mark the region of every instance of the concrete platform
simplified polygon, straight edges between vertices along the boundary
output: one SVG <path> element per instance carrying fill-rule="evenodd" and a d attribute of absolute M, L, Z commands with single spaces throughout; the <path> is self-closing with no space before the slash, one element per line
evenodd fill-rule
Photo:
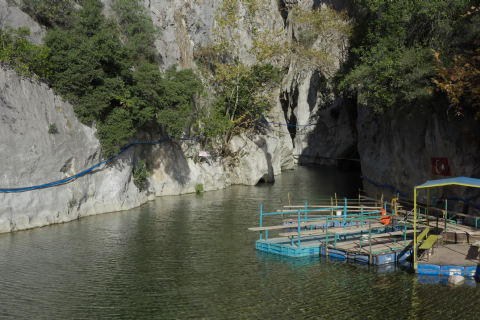
<path fill-rule="evenodd" d="M 428 261 L 424 260 L 416 262 L 418 264 L 441 265 L 456 266 L 475 266 L 480 265 L 480 263 L 478 251 L 478 247 L 474 247 L 470 245 L 466 244 L 448 244 L 450 245 L 445 245 L 435 248 L 434 254 L 430 256 Z"/>

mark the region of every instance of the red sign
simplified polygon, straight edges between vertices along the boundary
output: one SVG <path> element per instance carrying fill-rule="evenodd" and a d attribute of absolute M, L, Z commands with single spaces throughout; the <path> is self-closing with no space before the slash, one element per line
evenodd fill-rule
<path fill-rule="evenodd" d="M 431 160 L 432 166 L 432 174 L 434 175 L 447 176 L 451 176 L 451 171 L 448 162 L 448 158 L 433 158 L 432 156 Z"/>

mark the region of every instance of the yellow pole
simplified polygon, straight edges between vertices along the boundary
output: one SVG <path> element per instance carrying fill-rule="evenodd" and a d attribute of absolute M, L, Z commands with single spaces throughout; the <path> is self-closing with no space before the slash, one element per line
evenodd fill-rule
<path fill-rule="evenodd" d="M 337 196 L 336 192 L 335 194 L 336 206 L 338 206 Z"/>
<path fill-rule="evenodd" d="M 333 197 L 331 197 L 331 208 L 332 206 L 331 212 L 332 217 L 333 215 Z M 328 221 L 327 222 L 328 224 Z"/>
<path fill-rule="evenodd" d="M 289 206 L 291 206 L 290 194 L 288 193 Z"/>
<path fill-rule="evenodd" d="M 429 226 L 429 206 L 430 188 L 427 188 L 427 210 L 426 208 L 427 216 L 427 226 Z"/>
<path fill-rule="evenodd" d="M 417 192 L 415 187 L 414 189 L 414 254 L 414 270 L 418 269 L 417 268 L 417 237 L 416 233 L 417 221 L 416 222 L 417 217 L 416 206 L 417 208 L 416 202 L 417 196 Z"/>

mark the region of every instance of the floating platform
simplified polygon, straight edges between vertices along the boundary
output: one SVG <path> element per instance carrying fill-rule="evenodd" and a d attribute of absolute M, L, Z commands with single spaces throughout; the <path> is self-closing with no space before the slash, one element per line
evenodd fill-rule
<path fill-rule="evenodd" d="M 378 201 L 364 200 L 359 198 L 352 201 L 347 199 L 340 201 L 330 199 L 330 204 L 321 204 L 298 206 L 285 206 L 286 209 L 268 213 L 264 213 L 261 205 L 260 210 L 260 226 L 249 228 L 250 231 L 260 232 L 260 240 L 256 240 L 256 250 L 276 254 L 287 257 L 297 258 L 311 256 L 323 256 L 341 260 L 350 260 L 378 266 L 406 260 L 413 254 L 411 235 L 413 236 L 412 224 L 407 221 L 397 221 L 403 217 L 395 215 L 398 205 L 389 204 L 394 210 L 387 212 L 388 203 L 384 202 L 382 207 Z M 263 225 L 264 218 L 276 215 L 282 215 L 283 225 L 275 225 L 267 226 Z M 268 236 L 269 231 L 279 231 L 278 237 L 272 238 Z"/>
<path fill-rule="evenodd" d="M 295 258 L 316 255 L 326 256 L 334 259 L 349 260 L 376 265 L 382 265 L 405 260 L 413 254 L 412 243 L 410 238 L 406 248 L 403 243 L 404 238 L 393 238 L 396 236 L 389 236 L 389 232 L 375 234 L 388 236 L 380 240 L 376 240 L 371 246 L 361 240 L 357 238 L 355 234 L 346 235 L 346 241 L 338 242 L 336 246 L 332 244 L 326 245 L 326 235 L 308 236 L 302 236 L 300 248 L 296 241 L 292 244 L 291 238 L 287 237 L 264 239 L 256 241 L 256 249 L 262 251 Z M 328 243 L 332 243 L 332 235 Z M 362 241 L 363 246 L 360 245 L 360 241 Z"/>
<path fill-rule="evenodd" d="M 450 245 L 445 245 L 435 248 L 434 254 L 429 257 L 428 261 L 417 261 L 417 273 L 420 275 L 436 275 L 441 276 L 460 275 L 470 277 L 480 277 L 480 261 L 478 258 L 479 254 L 478 247 L 473 246 L 466 244 L 448 244 Z"/>

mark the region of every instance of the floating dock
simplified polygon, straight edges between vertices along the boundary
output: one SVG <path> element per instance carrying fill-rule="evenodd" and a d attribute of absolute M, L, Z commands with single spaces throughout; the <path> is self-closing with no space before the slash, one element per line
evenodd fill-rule
<path fill-rule="evenodd" d="M 397 262 L 412 266 L 421 279 L 429 283 L 441 283 L 447 281 L 443 278 L 452 275 L 461 275 L 467 277 L 480 277 L 480 262 L 479 258 L 480 234 L 476 218 L 476 227 L 461 224 L 452 217 L 472 217 L 461 213 L 449 212 L 445 202 L 445 210 L 426 205 L 422 205 L 408 199 L 389 197 L 391 202 L 386 201 L 387 197 L 375 195 L 375 199 L 359 193 L 359 199 L 325 199 L 316 204 L 292 205 L 286 206 L 276 212 L 264 213 L 261 205 L 260 210 L 260 226 L 248 229 L 260 232 L 260 238 L 255 244 L 257 250 L 293 258 L 313 256 L 322 256 L 341 261 L 349 260 L 371 265 L 382 266 Z M 277 217 L 275 225 L 266 226 L 264 223 L 272 216 Z M 282 218 L 282 224 L 277 223 L 280 214 Z M 269 232 L 275 232 L 275 236 L 269 238 Z M 414 205 L 412 210 L 403 209 Z"/>
<path fill-rule="evenodd" d="M 413 235 L 412 224 L 407 221 L 403 221 L 396 214 L 399 205 L 383 203 L 383 208 L 378 200 L 374 202 L 370 199 L 342 199 L 339 206 L 337 199 L 334 206 L 331 199 L 330 205 L 322 204 L 298 206 L 288 206 L 283 210 L 264 214 L 262 206 L 260 212 L 260 226 L 248 229 L 260 232 L 260 239 L 256 241 L 256 249 L 262 251 L 294 258 L 317 255 L 327 256 L 336 259 L 352 260 L 373 265 L 382 265 L 405 260 L 412 255 Z M 282 215 L 284 225 L 263 226 L 263 221 L 267 216 Z M 279 237 L 268 238 L 268 231 L 280 231 Z M 296 212 L 295 216 L 285 216 Z M 387 206 L 391 207 L 388 213 Z M 418 232 L 423 231 L 420 227 Z"/>
<path fill-rule="evenodd" d="M 431 181 L 415 188 L 415 196 L 413 200 L 403 197 L 389 198 L 413 209 L 409 211 L 405 210 L 398 210 L 398 214 L 405 216 L 405 221 L 411 223 L 420 228 L 424 228 L 423 232 L 415 237 L 414 242 L 413 266 L 420 282 L 431 283 L 446 283 L 450 275 L 458 275 L 466 277 L 466 285 L 477 285 L 470 278 L 480 279 L 480 261 L 479 257 L 480 245 L 480 232 L 478 224 L 479 217 L 448 210 L 448 199 L 438 201 L 434 198 L 430 204 L 430 194 L 428 188 L 423 200 L 427 203 L 417 203 L 418 194 L 417 189 L 437 187 L 448 185 L 460 185 L 470 187 L 480 187 L 480 180 L 476 179 L 460 177 L 461 178 L 446 179 Z M 473 219 L 474 226 L 463 225 L 465 218 Z M 362 190 L 366 194 L 373 194 L 376 200 L 380 195 L 375 193 Z M 433 206 L 443 202 L 445 208 L 438 208 Z"/>

